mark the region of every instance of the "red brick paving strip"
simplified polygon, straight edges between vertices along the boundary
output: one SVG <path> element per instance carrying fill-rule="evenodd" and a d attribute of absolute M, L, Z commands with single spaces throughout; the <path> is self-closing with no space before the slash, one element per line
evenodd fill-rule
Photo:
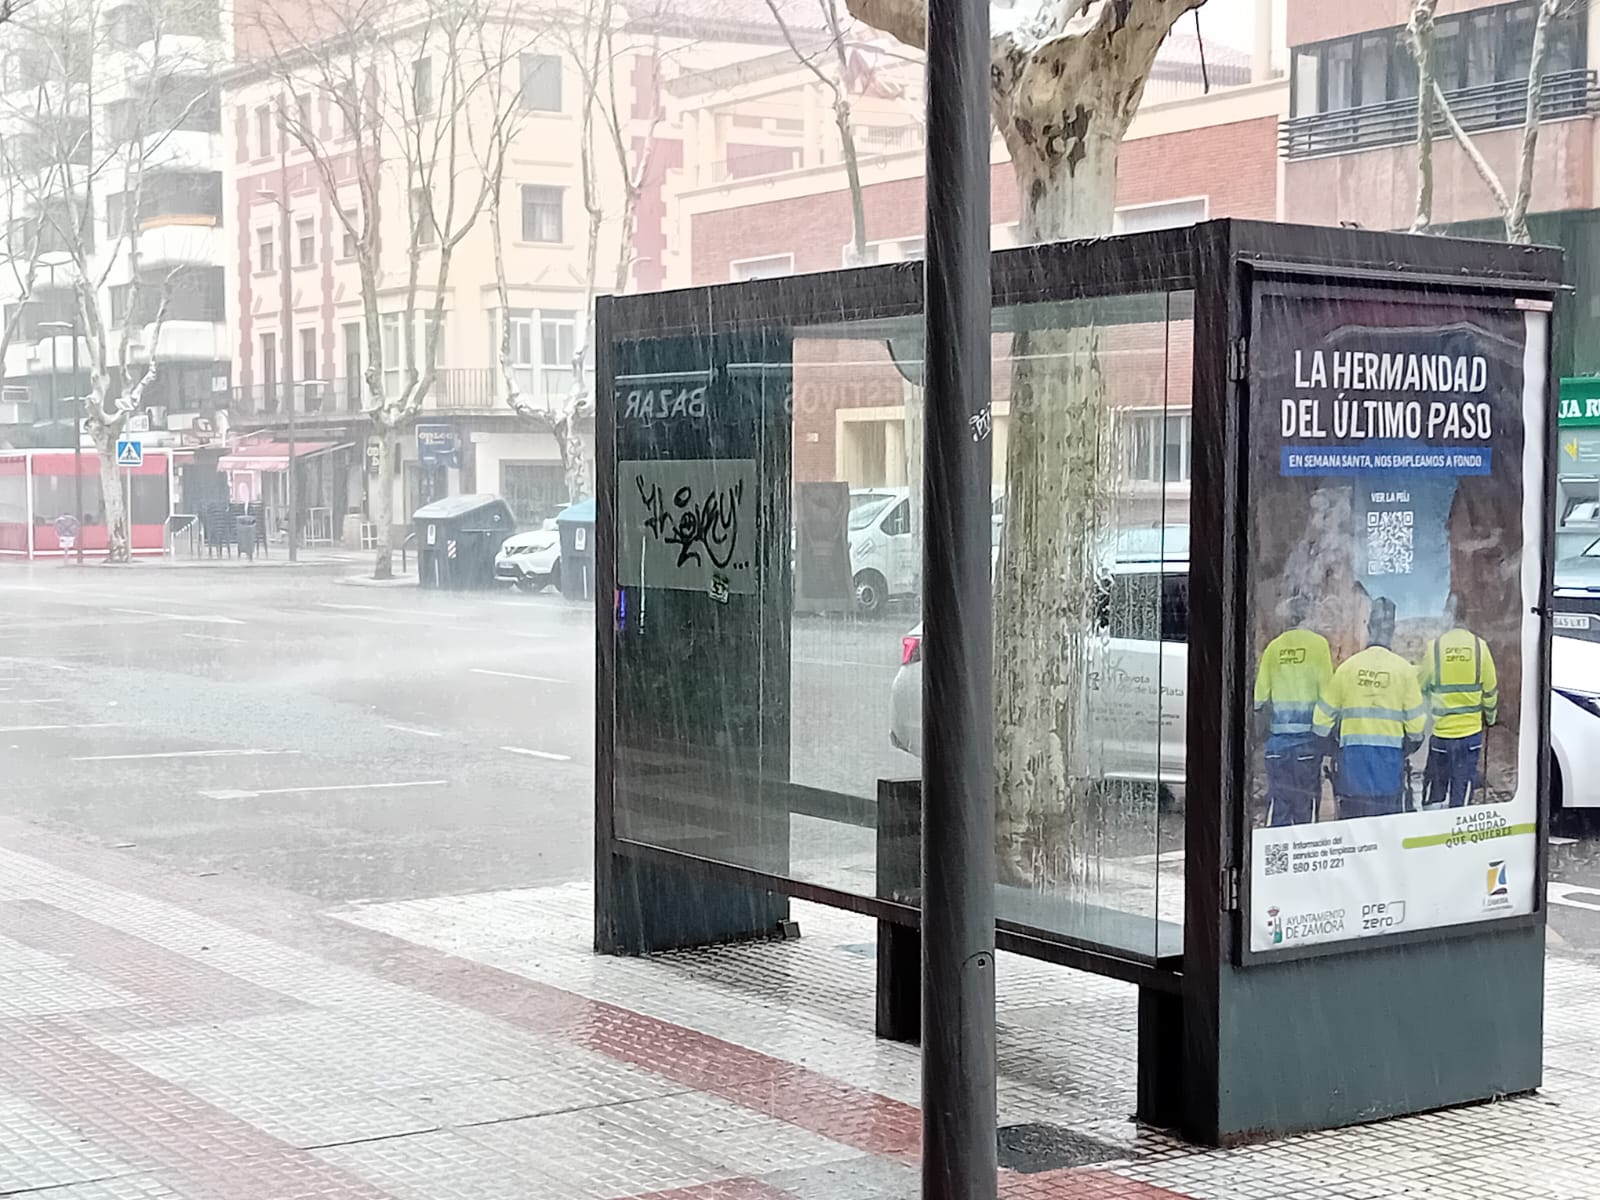
<path fill-rule="evenodd" d="M 142 1173 L 151 1173 L 181 1197 L 202 1200 L 391 1200 L 389 1195 L 361 1178 L 274 1137 L 92 1043 L 63 1026 L 40 1022 L 26 1029 L 0 1025 L 0 1090 L 23 1098 Z"/>
<path fill-rule="evenodd" d="M 829 1078 L 793 1063 L 664 1021 L 325 915 L 307 898 L 243 880 L 201 880 L 175 874 L 127 855 L 91 847 L 62 836 L 0 818 L 0 844 L 108 885 L 179 905 L 207 919 L 221 921 L 303 953 L 315 954 L 536 1033 L 561 1036 L 689 1087 L 705 1091 L 855 1149 L 903 1161 L 916 1161 L 920 1145 L 920 1111 L 914 1106 Z M 1180 1194 L 1109 1173 L 1079 1170 L 1023 1175 L 1003 1171 L 1003 1194 L 1010 1200 L 1159 1200 Z"/>
<path fill-rule="evenodd" d="M 0 900 L 0 935 L 66 961 L 71 967 L 156 1007 L 155 1017 L 167 1023 L 231 1018 L 301 1007 L 295 1000 L 187 955 L 39 900 Z M 202 953 L 206 947 L 196 943 L 194 953 Z"/>

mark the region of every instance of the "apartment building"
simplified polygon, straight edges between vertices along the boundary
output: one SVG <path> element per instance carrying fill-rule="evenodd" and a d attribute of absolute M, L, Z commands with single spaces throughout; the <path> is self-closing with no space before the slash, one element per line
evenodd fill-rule
<path fill-rule="evenodd" d="M 669 284 L 704 284 L 920 258 L 923 254 L 924 162 L 921 67 L 892 45 L 859 28 L 850 34 L 844 82 L 850 98 L 867 238 L 865 256 L 853 248 L 852 202 L 829 90 L 788 51 L 719 71 L 680 76 L 668 84 L 669 107 L 684 135 L 682 166 L 667 173 L 663 212 L 675 236 L 665 245 L 664 276 Z M 1279 216 L 1279 129 L 1288 111 L 1287 57 L 1281 3 L 1232 4 L 1229 21 L 1196 34 L 1188 23 L 1173 32 L 1161 52 L 1122 151 L 1117 187 L 1116 228 L 1133 232 L 1225 216 L 1273 219 Z M 797 480 L 846 480 L 856 489 L 904 486 L 915 477 L 920 421 L 915 349 L 891 339 L 853 338 L 835 332 L 799 336 L 795 347 L 794 451 Z M 1189 297 L 1176 296 L 1093 316 L 1106 323 L 1101 348 L 1108 384 L 1126 520 L 1180 522 L 1185 519 L 1189 464 Z M 997 138 L 992 151 L 992 245 L 1016 245 L 1020 198 L 1005 148 Z M 1008 314 L 997 315 L 993 407 L 996 480 L 1003 479 L 1009 419 Z"/>
<path fill-rule="evenodd" d="M 378 140 L 343 135 L 341 105 L 328 87 L 324 62 L 313 45 L 290 52 L 241 20 L 237 64 L 225 81 L 222 103 L 229 174 L 226 203 L 235 232 L 226 270 L 238 362 L 231 408 L 233 430 L 245 443 L 220 463 L 235 499 L 261 499 L 279 525 L 284 522 L 291 408 L 295 435 L 295 472 L 307 538 L 353 541 L 375 484 L 378 450 L 362 380 L 373 358 L 364 327 L 358 237 L 341 217 L 369 204 L 378 222 L 379 368 L 388 395 L 405 386 L 408 363 L 406 311 L 411 308 L 417 345 L 430 335 L 440 249 L 436 234 L 419 244 L 419 285 L 409 285 L 409 248 L 415 217 L 403 150 L 390 129 Z M 589 214 L 583 189 L 584 78 L 576 22 L 589 14 L 533 6 L 512 11 L 494 35 L 505 91 L 482 95 L 459 114 L 460 142 L 450 170 L 459 204 L 468 201 L 483 178 L 468 129 L 487 130 L 505 97 L 512 97 L 512 129 L 501 188 L 499 257 L 487 211 L 454 247 L 444 297 L 436 375 L 414 423 L 395 440 L 394 520 L 404 525 L 418 505 L 448 493 L 497 492 L 525 523 L 553 516 L 569 499 L 559 443 L 541 413 L 558 414 L 575 388 L 575 361 L 587 335 Z M 622 254 L 622 170 L 652 162 L 638 207 L 638 237 L 627 266 L 631 286 L 660 286 L 660 173 L 677 148 L 658 111 L 660 86 L 677 71 L 765 53 L 782 40 L 764 0 L 698 0 L 622 10 L 608 49 L 628 163 L 620 162 L 601 112 L 590 134 L 602 213 L 596 285 L 611 291 Z M 370 73 L 368 103 L 412 124 L 430 119 L 453 83 L 446 48 L 428 32 L 426 9 L 396 6 L 385 52 L 402 70 Z M 536 415 L 514 412 L 500 358 L 502 332 L 508 329 L 518 401 Z M 316 131 L 321 156 L 284 131 L 279 105 Z M 374 187 L 365 202 L 356 176 L 364 170 Z M 442 161 L 434 187 L 436 204 L 446 173 Z M 375 92 L 385 85 L 405 94 L 387 99 Z M 604 82 L 601 103 L 610 105 L 611 82 Z M 488 69 L 478 61 L 460 74 Z"/>
<path fill-rule="evenodd" d="M 12 336 L 3 363 L 4 387 L 0 397 L 0 443 L 17 447 L 74 445 L 78 435 L 73 397 L 88 394 L 95 357 L 74 292 L 80 262 L 97 289 L 105 358 L 114 395 L 142 379 L 152 358 L 158 366 L 128 427 L 156 445 L 200 444 L 210 437 L 219 398 L 226 398 L 232 369 L 223 280 L 225 244 L 220 110 L 214 74 L 224 54 L 227 19 L 218 5 L 184 0 L 137 0 L 90 9 L 72 9 L 0 30 L 0 162 L 6 208 L 0 298 Z"/>
<path fill-rule="evenodd" d="M 1370 228 L 1407 228 L 1414 220 L 1418 183 L 1417 70 L 1403 33 L 1410 6 L 1403 0 L 1351 0 L 1345 3 L 1291 4 L 1286 33 L 1292 50 L 1291 111 L 1281 137 L 1285 219 L 1309 223 L 1351 223 Z M 1600 422 L 1589 407 L 1600 375 L 1600 156 L 1597 145 L 1600 96 L 1594 64 L 1600 51 L 1600 17 L 1588 0 L 1572 0 L 1560 7 L 1548 30 L 1537 149 L 1532 176 L 1529 227 L 1535 241 L 1564 247 L 1570 292 L 1556 314 L 1555 370 L 1563 378 L 1558 461 L 1557 543 L 1560 553 L 1575 553 L 1600 536 Z M 1537 3 L 1441 3 L 1434 54 L 1439 82 L 1455 115 L 1495 174 L 1509 187 L 1516 186 Z M 1496 202 L 1466 154 L 1441 126 L 1434 143 L 1433 225 L 1445 233 L 1499 239 L 1505 235 Z"/>

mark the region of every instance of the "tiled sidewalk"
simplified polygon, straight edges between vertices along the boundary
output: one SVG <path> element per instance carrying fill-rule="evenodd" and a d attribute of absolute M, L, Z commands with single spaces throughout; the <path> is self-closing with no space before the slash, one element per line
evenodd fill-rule
<path fill-rule="evenodd" d="M 293 1200 L 304 1196 L 415 1200 L 908 1200 L 916 1194 L 916 1051 L 872 1038 L 872 925 L 858 918 L 800 905 L 801 941 L 640 960 L 597 959 L 589 953 L 589 893 L 580 886 L 414 901 L 326 914 L 298 898 L 216 879 L 191 879 L 15 824 L 0 822 L 0 1194 L 74 1200 Z M 1092 977 L 1004 957 L 999 985 L 1002 1122 L 1047 1122 L 1104 1143 L 1106 1161 L 1091 1168 L 1002 1175 L 1002 1195 L 1014 1198 L 1293 1197 L 1600 1198 L 1600 966 L 1551 958 L 1547 1088 L 1537 1097 L 1229 1152 L 1197 1152 L 1131 1125 L 1133 991 Z"/>

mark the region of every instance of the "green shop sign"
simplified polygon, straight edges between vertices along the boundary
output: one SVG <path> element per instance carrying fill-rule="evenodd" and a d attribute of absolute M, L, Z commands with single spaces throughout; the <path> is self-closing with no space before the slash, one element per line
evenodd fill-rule
<path fill-rule="evenodd" d="M 1600 427 L 1600 377 L 1586 377 L 1567 377 L 1561 380 L 1558 422 L 1561 427 Z"/>

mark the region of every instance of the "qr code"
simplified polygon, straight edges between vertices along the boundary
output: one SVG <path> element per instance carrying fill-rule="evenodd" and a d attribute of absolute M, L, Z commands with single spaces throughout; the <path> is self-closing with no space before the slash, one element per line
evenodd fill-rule
<path fill-rule="evenodd" d="M 1368 513 L 1367 574 L 1373 576 L 1409 574 L 1413 572 L 1414 556 L 1414 514 L 1408 509 Z"/>
<path fill-rule="evenodd" d="M 1266 847 L 1265 866 L 1265 874 L 1270 876 L 1288 873 L 1290 866 L 1289 846 L 1285 843 L 1280 844 L 1270 844 Z"/>

